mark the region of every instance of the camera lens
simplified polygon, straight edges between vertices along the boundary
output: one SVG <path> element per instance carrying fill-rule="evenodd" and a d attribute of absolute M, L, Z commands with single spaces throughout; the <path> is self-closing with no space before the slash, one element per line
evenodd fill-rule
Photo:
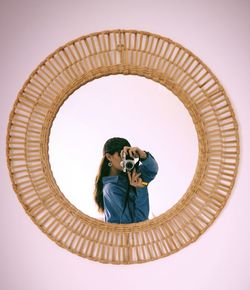
<path fill-rule="evenodd" d="M 126 161 L 126 169 L 130 171 L 131 170 L 132 170 L 134 166 L 134 162 L 132 162 L 128 161 L 127 163 Z"/>

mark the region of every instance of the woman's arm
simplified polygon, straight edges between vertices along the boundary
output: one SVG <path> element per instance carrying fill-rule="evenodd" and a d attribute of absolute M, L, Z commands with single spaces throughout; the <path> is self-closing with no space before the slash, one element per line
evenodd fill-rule
<path fill-rule="evenodd" d="M 149 203 L 148 188 L 143 184 L 148 183 L 154 179 L 158 171 L 158 165 L 153 156 L 149 152 L 145 152 L 144 158 L 141 158 L 141 164 L 138 169 L 137 173 L 134 169 L 132 172 L 128 172 L 129 181 L 131 186 L 135 187 L 134 210 L 134 222 L 140 222 L 144 221 L 148 219 L 149 211 Z"/>
<path fill-rule="evenodd" d="M 158 164 L 154 158 L 151 154 L 152 153 L 147 152 L 147 158 L 145 159 L 141 159 L 141 163 L 138 168 L 138 170 L 141 174 L 141 176 L 142 180 L 148 183 L 154 179 L 158 172 L 159 166 L 158 168 Z"/>

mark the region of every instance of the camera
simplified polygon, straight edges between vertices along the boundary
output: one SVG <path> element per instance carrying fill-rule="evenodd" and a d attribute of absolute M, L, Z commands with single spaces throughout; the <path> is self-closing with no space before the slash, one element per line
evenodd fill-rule
<path fill-rule="evenodd" d="M 123 152 L 122 159 L 121 163 L 120 163 L 123 169 L 123 172 L 132 171 L 134 167 L 136 167 L 138 164 L 139 158 L 134 158 L 130 156 L 125 154 L 125 152 Z"/>

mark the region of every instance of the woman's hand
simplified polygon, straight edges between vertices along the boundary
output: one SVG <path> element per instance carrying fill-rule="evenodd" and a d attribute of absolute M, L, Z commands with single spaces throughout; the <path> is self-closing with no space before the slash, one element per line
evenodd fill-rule
<path fill-rule="evenodd" d="M 124 146 L 123 150 L 121 152 L 121 156 L 122 158 L 124 152 L 126 155 L 130 155 L 130 157 L 135 158 L 139 158 L 143 160 L 147 158 L 147 153 L 139 148 L 137 147 L 132 147 Z"/>
<path fill-rule="evenodd" d="M 141 181 L 143 180 L 139 177 L 141 174 L 142 173 L 137 173 L 135 169 L 133 169 L 132 173 L 132 175 L 130 171 L 128 171 L 128 175 L 129 181 L 131 186 L 143 188 L 141 187 L 145 187 L 148 183 Z"/>

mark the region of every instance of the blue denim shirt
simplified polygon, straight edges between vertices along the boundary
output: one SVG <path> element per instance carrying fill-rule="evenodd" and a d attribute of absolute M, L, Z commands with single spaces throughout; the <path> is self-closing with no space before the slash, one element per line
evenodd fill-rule
<path fill-rule="evenodd" d="M 122 172 L 116 176 L 106 176 L 102 178 L 103 188 L 104 213 L 106 222 L 122 224 L 129 223 L 140 222 L 148 219 L 149 211 L 149 206 L 148 187 L 146 186 L 142 188 L 134 187 L 130 185 L 128 180 L 127 173 Z M 158 171 L 158 165 L 153 156 L 147 151 L 147 158 L 144 160 L 142 160 L 136 172 L 141 172 L 140 176 L 142 180 L 148 183 L 154 179 Z"/>

